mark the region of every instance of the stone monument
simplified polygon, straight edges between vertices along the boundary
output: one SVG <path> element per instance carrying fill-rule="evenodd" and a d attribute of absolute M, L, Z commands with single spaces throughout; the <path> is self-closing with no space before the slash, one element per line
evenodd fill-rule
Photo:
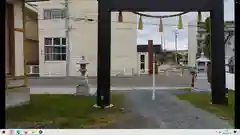
<path fill-rule="evenodd" d="M 208 65 L 210 62 L 210 61 L 206 56 L 205 58 L 203 51 L 201 54 L 201 57 L 196 60 L 196 77 L 193 90 L 198 91 L 209 91 L 210 93 L 211 89 L 210 85 L 208 81 L 207 69 Z"/>
<path fill-rule="evenodd" d="M 87 96 L 89 95 L 89 91 L 90 87 L 89 89 L 88 78 L 87 65 L 89 64 L 85 58 L 86 57 L 82 56 L 80 61 L 77 63 L 75 64 L 79 64 L 79 72 L 81 73 L 81 77 L 82 77 L 84 78 L 80 80 L 79 83 L 76 88 L 76 92 L 75 95 L 80 95 Z"/>

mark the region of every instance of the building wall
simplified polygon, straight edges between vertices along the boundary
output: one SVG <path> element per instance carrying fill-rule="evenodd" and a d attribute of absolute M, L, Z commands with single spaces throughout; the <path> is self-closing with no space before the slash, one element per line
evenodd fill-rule
<path fill-rule="evenodd" d="M 87 17 L 92 19 L 97 20 L 97 0 L 70 0 L 69 3 L 70 23 L 69 40 L 71 53 L 70 58 L 70 76 L 80 76 L 80 73 L 77 71 L 79 67 L 76 63 L 80 60 L 81 56 L 85 56 L 86 59 L 89 63 L 87 67 L 89 76 L 97 76 L 97 21 L 92 22 L 88 22 L 83 20 L 79 22 L 79 19 Z M 135 73 L 137 73 L 137 46 L 136 48 L 137 40 L 136 22 L 137 20 L 136 15 L 129 13 L 123 13 L 123 17 L 124 21 L 131 22 L 135 22 L 135 24 L 116 23 L 118 14 L 116 12 L 112 12 L 111 15 L 112 19 L 111 36 L 111 70 L 113 75 L 115 71 L 123 71 L 125 67 L 125 71 L 131 73 L 133 68 Z M 39 5 L 39 41 L 40 49 L 39 47 L 40 69 L 40 76 L 48 76 L 50 71 L 53 76 L 65 76 L 66 70 L 66 61 L 46 62 L 44 60 L 44 37 L 65 37 L 65 20 L 43 20 L 43 9 L 64 8 L 64 1 L 52 0 L 50 3 L 46 2 Z M 55 74 L 57 72 L 60 74 Z"/>
<path fill-rule="evenodd" d="M 26 35 L 26 37 L 27 39 L 36 40 L 37 42 L 38 38 L 38 23 L 37 12 L 35 17 L 31 17 L 30 13 L 31 14 L 35 14 L 33 13 L 26 12 L 25 15 L 26 13 L 26 20 L 25 24 L 26 30 L 25 28 Z"/>
<path fill-rule="evenodd" d="M 39 62 L 38 54 L 39 50 L 38 35 L 38 21 L 37 12 L 35 12 L 30 9 L 26 8 L 25 12 L 26 18 L 25 26 L 26 40 L 27 44 L 26 44 L 28 49 L 27 60 L 27 64 L 38 64 Z"/>
<path fill-rule="evenodd" d="M 27 57 L 28 55 L 27 60 L 27 64 L 30 65 L 38 65 L 39 63 L 39 56 L 38 52 L 39 54 L 39 48 L 38 50 L 39 46 L 38 41 L 29 39 L 26 40 L 27 43 L 26 44 L 28 49 L 27 53 L 28 51 Z"/>

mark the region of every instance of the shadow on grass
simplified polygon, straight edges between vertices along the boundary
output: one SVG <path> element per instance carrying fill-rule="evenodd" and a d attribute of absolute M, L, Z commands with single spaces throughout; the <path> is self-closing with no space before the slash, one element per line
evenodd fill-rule
<path fill-rule="evenodd" d="M 209 93 L 195 92 L 188 92 L 184 94 L 178 95 L 177 94 L 177 98 L 181 100 L 185 100 L 189 102 L 193 105 L 198 108 L 200 108 L 214 114 L 222 119 L 230 121 L 229 122 L 229 124 L 234 125 L 234 91 L 229 91 L 228 96 L 228 106 L 222 105 L 218 105 L 210 104 L 211 100 L 211 96 Z"/>
<path fill-rule="evenodd" d="M 119 94 L 113 94 L 111 99 L 114 106 L 113 108 L 105 109 L 104 110 L 95 108 L 93 106 L 96 102 L 96 96 L 84 96 L 62 95 L 31 95 L 31 100 L 29 104 L 17 107 L 6 109 L 6 127 L 9 128 L 91 128 L 112 123 L 124 117 L 124 113 L 119 109 L 123 107 L 124 96 Z"/>

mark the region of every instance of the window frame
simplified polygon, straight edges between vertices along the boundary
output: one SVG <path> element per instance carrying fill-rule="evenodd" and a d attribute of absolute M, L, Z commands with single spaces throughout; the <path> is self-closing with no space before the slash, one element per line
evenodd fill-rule
<path fill-rule="evenodd" d="M 145 63 L 141 62 L 143 63 L 140 63 L 140 70 L 145 70 Z M 143 65 L 143 69 L 142 67 Z"/>
<path fill-rule="evenodd" d="M 66 44 L 62 44 L 63 39 L 67 40 L 66 39 L 65 37 L 44 37 L 44 60 L 45 62 L 60 61 L 66 61 Z M 60 39 L 60 44 L 54 44 L 54 39 L 55 39 L 58 38 Z M 51 39 L 51 44 L 47 44 L 46 46 L 46 39 Z M 47 49 L 49 48 L 51 48 L 49 52 Z M 60 50 L 61 51 L 56 51 L 56 50 Z M 59 49 L 56 49 L 57 48 Z"/>
<path fill-rule="evenodd" d="M 145 71 L 145 67 L 146 69 L 145 65 L 146 67 L 145 62 L 146 57 L 145 54 L 140 54 L 140 69 L 141 71 Z M 142 67 L 143 65 L 143 69 Z"/>
<path fill-rule="evenodd" d="M 140 62 L 142 63 L 142 62 L 145 62 L 145 55 L 143 54 L 140 55 Z M 142 58 L 144 58 L 142 59 Z M 143 57 L 142 56 L 143 56 Z"/>
<path fill-rule="evenodd" d="M 59 8 L 55 8 L 51 9 L 44 9 L 43 12 L 43 19 L 46 20 L 60 20 L 65 18 L 66 16 L 65 9 Z M 58 14 L 60 15 L 56 16 L 58 12 Z"/>

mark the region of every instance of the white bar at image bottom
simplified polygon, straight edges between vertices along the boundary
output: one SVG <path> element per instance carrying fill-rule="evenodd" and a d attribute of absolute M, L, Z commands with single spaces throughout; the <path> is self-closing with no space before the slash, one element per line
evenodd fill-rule
<path fill-rule="evenodd" d="M 240 130 L 236 129 L 6 129 L 2 129 L 0 135 L 2 135 L 6 135 L 10 133 L 10 131 L 14 131 L 11 133 L 15 134 L 19 133 L 19 135 L 114 135 L 131 135 L 135 134 L 140 135 L 147 135 L 145 134 L 154 135 L 240 135 Z M 3 134 L 3 130 L 4 131 L 6 132 Z"/>

